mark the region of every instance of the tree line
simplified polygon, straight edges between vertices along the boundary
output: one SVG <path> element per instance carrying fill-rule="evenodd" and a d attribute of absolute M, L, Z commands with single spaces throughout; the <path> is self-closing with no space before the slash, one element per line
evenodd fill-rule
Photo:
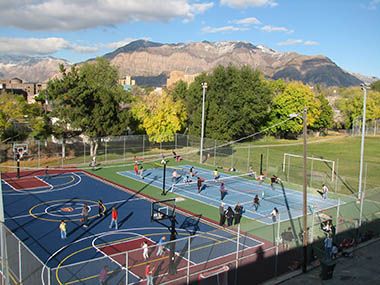
<path fill-rule="evenodd" d="M 200 136 L 201 130 L 202 102 L 202 83 L 207 82 L 205 106 L 205 136 L 209 138 L 232 141 L 261 131 L 265 135 L 287 138 L 293 137 L 302 131 L 302 119 L 288 119 L 293 114 L 300 114 L 307 107 L 307 123 L 309 129 L 318 132 L 325 132 L 333 127 L 340 128 L 350 128 L 353 120 L 361 115 L 363 104 L 361 87 L 329 89 L 318 86 L 311 87 L 300 82 L 286 82 L 282 80 L 267 80 L 262 73 L 247 66 L 240 67 L 230 66 L 226 67 L 220 66 L 208 73 L 202 73 L 190 84 L 180 81 L 170 88 L 157 91 L 147 88 L 134 87 L 131 91 L 126 91 L 118 82 L 119 77 L 116 68 L 103 58 L 99 58 L 94 62 L 72 67 L 68 70 L 61 66 L 59 76 L 49 81 L 46 89 L 40 93 L 35 104 L 27 104 L 23 98 L 13 94 L 1 94 L 0 99 L 0 135 L 2 142 L 11 141 L 21 141 L 29 137 L 41 140 L 46 139 L 53 135 L 64 143 L 69 138 L 81 134 L 87 137 L 91 146 L 91 155 L 96 155 L 99 137 L 122 135 L 130 133 L 146 133 L 153 142 L 171 141 L 176 132 L 186 132 L 195 136 Z M 368 94 L 367 105 L 367 119 L 380 119 L 380 82 L 375 82 Z M 341 112 L 343 119 L 340 124 L 334 120 L 333 107 Z"/>

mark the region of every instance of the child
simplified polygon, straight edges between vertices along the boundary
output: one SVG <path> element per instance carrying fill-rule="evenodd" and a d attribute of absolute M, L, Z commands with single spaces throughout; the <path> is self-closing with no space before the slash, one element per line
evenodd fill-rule
<path fill-rule="evenodd" d="M 139 170 L 140 174 L 140 178 L 143 179 L 144 179 L 144 167 L 141 165 Z"/>
<path fill-rule="evenodd" d="M 66 239 L 66 224 L 64 220 L 61 220 L 61 222 L 59 226 L 59 227 L 61 234 L 61 239 Z"/>
<path fill-rule="evenodd" d="M 226 191 L 224 182 L 221 182 L 220 189 L 221 200 L 223 201 L 223 200 L 227 193 L 227 189 Z"/>
<path fill-rule="evenodd" d="M 144 260 L 147 260 L 149 258 L 148 249 L 148 245 L 146 241 L 145 241 L 142 243 L 143 255 Z"/>
<path fill-rule="evenodd" d="M 138 174 L 139 168 L 138 167 L 138 163 L 139 162 L 135 161 L 134 166 L 134 170 L 136 177 Z"/>
<path fill-rule="evenodd" d="M 215 183 L 220 177 L 220 176 L 217 169 L 215 169 L 213 173 Z"/>
<path fill-rule="evenodd" d="M 198 177 L 197 180 L 197 185 L 198 193 L 200 193 L 202 189 L 202 182 L 203 182 L 202 178 Z"/>
<path fill-rule="evenodd" d="M 112 209 L 111 218 L 111 222 L 109 228 L 111 229 L 115 224 L 115 229 L 118 230 L 118 212 L 116 208 L 114 206 Z"/>
<path fill-rule="evenodd" d="M 260 204 L 260 200 L 258 196 L 259 195 L 255 195 L 253 202 L 253 206 L 255 207 L 255 211 L 257 211 Z"/>
<path fill-rule="evenodd" d="M 98 216 L 100 217 L 105 215 L 105 209 L 106 209 L 104 204 L 103 204 L 102 200 L 98 200 Z"/>

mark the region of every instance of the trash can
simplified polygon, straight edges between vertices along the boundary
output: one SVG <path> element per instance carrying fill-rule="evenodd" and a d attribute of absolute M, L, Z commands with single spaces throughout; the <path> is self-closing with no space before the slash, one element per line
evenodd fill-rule
<path fill-rule="evenodd" d="M 322 280 L 327 280 L 332 279 L 333 275 L 334 267 L 335 269 L 336 262 L 332 261 L 331 261 L 326 260 L 321 262 L 321 273 L 320 275 Z"/>

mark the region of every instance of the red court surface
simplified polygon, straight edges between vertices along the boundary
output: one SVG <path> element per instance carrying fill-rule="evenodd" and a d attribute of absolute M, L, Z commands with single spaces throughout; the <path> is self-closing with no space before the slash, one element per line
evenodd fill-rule
<path fill-rule="evenodd" d="M 17 190 L 29 190 L 38 188 L 42 188 L 49 187 L 50 185 L 42 180 L 36 177 L 31 176 L 29 177 L 14 178 L 8 179 L 4 179 L 4 181 L 14 189 Z"/>
<path fill-rule="evenodd" d="M 164 250 L 164 254 L 160 256 L 156 256 L 157 247 L 150 247 L 155 244 L 152 240 L 142 237 L 136 239 L 105 246 L 99 248 L 104 254 L 111 255 L 110 257 L 118 263 L 125 267 L 126 261 L 126 251 L 128 251 L 128 267 L 130 272 L 141 279 L 145 279 L 145 269 L 148 263 L 156 272 L 156 277 L 167 274 L 169 270 L 170 257 L 168 248 Z M 183 269 L 187 268 L 188 260 L 176 254 L 173 259 L 173 263 L 174 263 L 177 271 Z M 143 251 L 141 247 L 143 241 L 146 241 L 149 247 L 149 261 L 145 261 L 143 258 Z"/>

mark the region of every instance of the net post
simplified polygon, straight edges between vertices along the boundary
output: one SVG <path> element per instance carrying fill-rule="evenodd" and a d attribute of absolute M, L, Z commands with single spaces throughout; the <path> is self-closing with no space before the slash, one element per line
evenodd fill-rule
<path fill-rule="evenodd" d="M 22 277 L 22 264 L 21 247 L 21 242 L 22 241 L 18 240 L 18 250 L 19 254 L 18 255 L 19 271 L 19 279 L 20 283 L 18 284 L 22 285 L 23 284 Z"/>
<path fill-rule="evenodd" d="M 187 284 L 190 284 L 190 260 L 191 244 L 191 236 L 189 236 L 188 239 L 188 255 L 187 260 L 188 258 L 187 267 Z"/>

